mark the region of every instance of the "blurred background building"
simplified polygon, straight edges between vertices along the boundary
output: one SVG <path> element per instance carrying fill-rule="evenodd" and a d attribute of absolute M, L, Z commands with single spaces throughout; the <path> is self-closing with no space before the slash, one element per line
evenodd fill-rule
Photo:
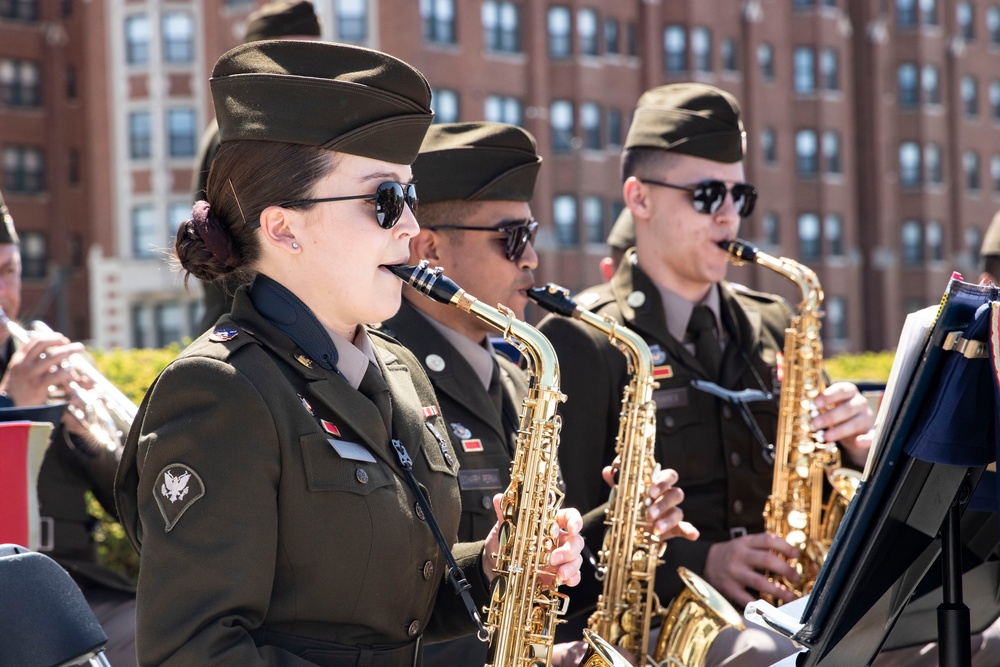
<path fill-rule="evenodd" d="M 729 90 L 742 101 L 748 133 L 747 179 L 761 190 L 761 201 L 741 233 L 770 252 L 795 258 L 816 270 L 826 291 L 824 334 L 829 352 L 887 348 L 894 344 L 906 313 L 937 301 L 953 269 L 973 279 L 981 236 L 1000 203 L 1000 0 L 315 0 L 326 38 L 382 49 L 415 65 L 430 79 L 438 122 L 487 119 L 521 124 L 535 135 L 545 160 L 532 210 L 543 224 L 537 245 L 542 262 L 537 278 L 577 289 L 599 281 L 598 260 L 605 254 L 604 239 L 621 206 L 618 157 L 635 102 L 645 88 L 693 79 Z M 196 334 L 201 294 L 196 284 L 188 294 L 163 259 L 177 225 L 190 211 L 191 167 L 201 131 L 212 115 L 207 78 L 217 56 L 241 41 L 246 15 L 262 3 L 254 0 L 0 0 L 0 181 L 23 238 L 26 314 L 98 346 L 156 346 Z M 749 267 L 732 269 L 731 279 L 796 299 L 794 288 L 776 274 Z"/>

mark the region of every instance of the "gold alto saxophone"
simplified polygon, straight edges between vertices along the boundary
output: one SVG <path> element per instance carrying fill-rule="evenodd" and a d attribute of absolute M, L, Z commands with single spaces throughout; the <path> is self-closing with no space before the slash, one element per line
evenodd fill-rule
<path fill-rule="evenodd" d="M 556 627 L 567 609 L 568 597 L 557 590 L 558 582 L 540 574 L 548 565 L 558 531 L 556 516 L 564 497 L 560 488 L 557 452 L 561 422 L 556 412 L 565 395 L 560 392 L 558 360 L 550 342 L 533 327 L 515 318 L 511 310 L 503 305 L 493 308 L 481 302 L 444 276 L 440 267 L 431 269 L 425 259 L 416 266 L 394 266 L 388 267 L 406 283 L 424 295 L 472 314 L 503 332 L 504 338 L 518 349 L 528 360 L 530 372 L 529 392 L 522 405 L 515 455 L 511 465 L 511 482 L 502 496 L 501 507 L 503 517 L 490 603 L 485 624 L 489 643 L 487 667 L 550 667 Z M 628 664 L 606 641 L 592 634 L 586 637 L 590 646 L 605 656 L 610 666 L 623 667 Z"/>
<path fill-rule="evenodd" d="M 840 453 L 835 443 L 828 443 L 811 426 L 812 418 L 818 414 L 814 400 L 825 388 L 822 341 L 820 336 L 823 292 L 815 272 L 794 260 L 770 256 L 744 240 L 719 242 L 737 266 L 748 260 L 775 271 L 793 282 L 801 292 L 802 300 L 796 308 L 797 312 L 785 334 L 783 353 L 784 375 L 781 384 L 772 491 L 764 510 L 765 530 L 784 539 L 800 551 L 800 557 L 788 562 L 799 573 L 800 581 L 795 585 L 782 577 L 777 581 L 800 596 L 811 591 L 836 532 L 859 481 L 858 472 L 840 467 Z M 833 490 L 828 503 L 822 504 L 824 479 L 830 480 Z"/>
<path fill-rule="evenodd" d="M 588 622 L 589 629 L 632 653 L 635 665 L 655 664 L 682 667 L 702 667 L 713 640 L 725 628 L 731 626 L 743 629 L 742 619 L 729 602 L 705 581 L 685 568 L 679 568 L 685 588 L 668 609 L 662 607 L 654 590 L 656 570 L 666 546 L 654 532 L 648 513 L 647 493 L 657 466 L 655 458 L 656 412 L 653 391 L 657 388 L 651 351 L 641 336 L 607 316 L 602 317 L 579 307 L 565 289 L 550 283 L 547 287 L 528 290 L 529 297 L 548 311 L 579 320 L 608 336 L 610 343 L 626 355 L 630 380 L 625 387 L 615 448 L 619 478 L 607 510 L 605 540 L 599 555 L 598 573 L 603 582 L 603 591 Z M 655 650 L 649 651 L 652 619 L 658 616 L 663 618 Z M 582 663 L 583 667 L 600 667 L 600 657 L 590 650 Z"/>

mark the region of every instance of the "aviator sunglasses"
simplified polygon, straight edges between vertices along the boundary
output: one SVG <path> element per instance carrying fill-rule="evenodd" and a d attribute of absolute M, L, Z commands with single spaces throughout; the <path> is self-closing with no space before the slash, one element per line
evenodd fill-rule
<path fill-rule="evenodd" d="M 448 229 L 470 231 L 501 232 L 506 234 L 505 257 L 510 261 L 518 261 L 526 249 L 528 244 L 534 240 L 539 224 L 535 219 L 526 219 L 504 223 L 495 227 L 481 227 L 454 225 L 438 225 L 425 228 L 431 230 Z"/>
<path fill-rule="evenodd" d="M 723 205 L 727 192 L 731 192 L 734 205 L 741 217 L 747 217 L 752 213 L 759 193 L 754 186 L 746 183 L 736 183 L 729 189 L 724 182 L 716 180 L 701 181 L 693 186 L 682 186 L 650 179 L 639 178 L 641 183 L 685 191 L 692 193 L 692 205 L 697 212 L 705 214 L 715 214 Z"/>
<path fill-rule="evenodd" d="M 404 210 L 404 203 L 415 214 L 417 210 L 418 200 L 414 183 L 409 184 L 392 181 L 388 181 L 378 185 L 374 194 L 359 195 L 325 198 L 305 199 L 281 202 L 276 205 L 285 208 L 291 208 L 318 203 L 354 200 L 365 200 L 374 201 L 377 223 L 384 229 L 390 229 L 394 227 L 401 217 Z"/>

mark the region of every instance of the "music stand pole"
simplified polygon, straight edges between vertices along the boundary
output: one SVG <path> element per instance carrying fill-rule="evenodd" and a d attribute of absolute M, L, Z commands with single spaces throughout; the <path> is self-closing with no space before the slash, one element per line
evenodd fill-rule
<path fill-rule="evenodd" d="M 971 667 L 971 636 L 969 607 L 963 602 L 962 579 L 960 509 L 963 485 L 959 492 L 959 496 L 951 505 L 941 529 L 942 548 L 943 602 L 937 609 L 939 663 L 945 667 Z"/>

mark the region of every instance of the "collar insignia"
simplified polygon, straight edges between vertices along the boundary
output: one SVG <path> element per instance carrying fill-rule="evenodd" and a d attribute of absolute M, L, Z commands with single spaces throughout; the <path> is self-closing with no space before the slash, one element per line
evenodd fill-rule
<path fill-rule="evenodd" d="M 216 342 L 224 342 L 235 338 L 238 334 L 238 330 L 231 327 L 218 327 L 209 336 L 209 340 Z"/>

